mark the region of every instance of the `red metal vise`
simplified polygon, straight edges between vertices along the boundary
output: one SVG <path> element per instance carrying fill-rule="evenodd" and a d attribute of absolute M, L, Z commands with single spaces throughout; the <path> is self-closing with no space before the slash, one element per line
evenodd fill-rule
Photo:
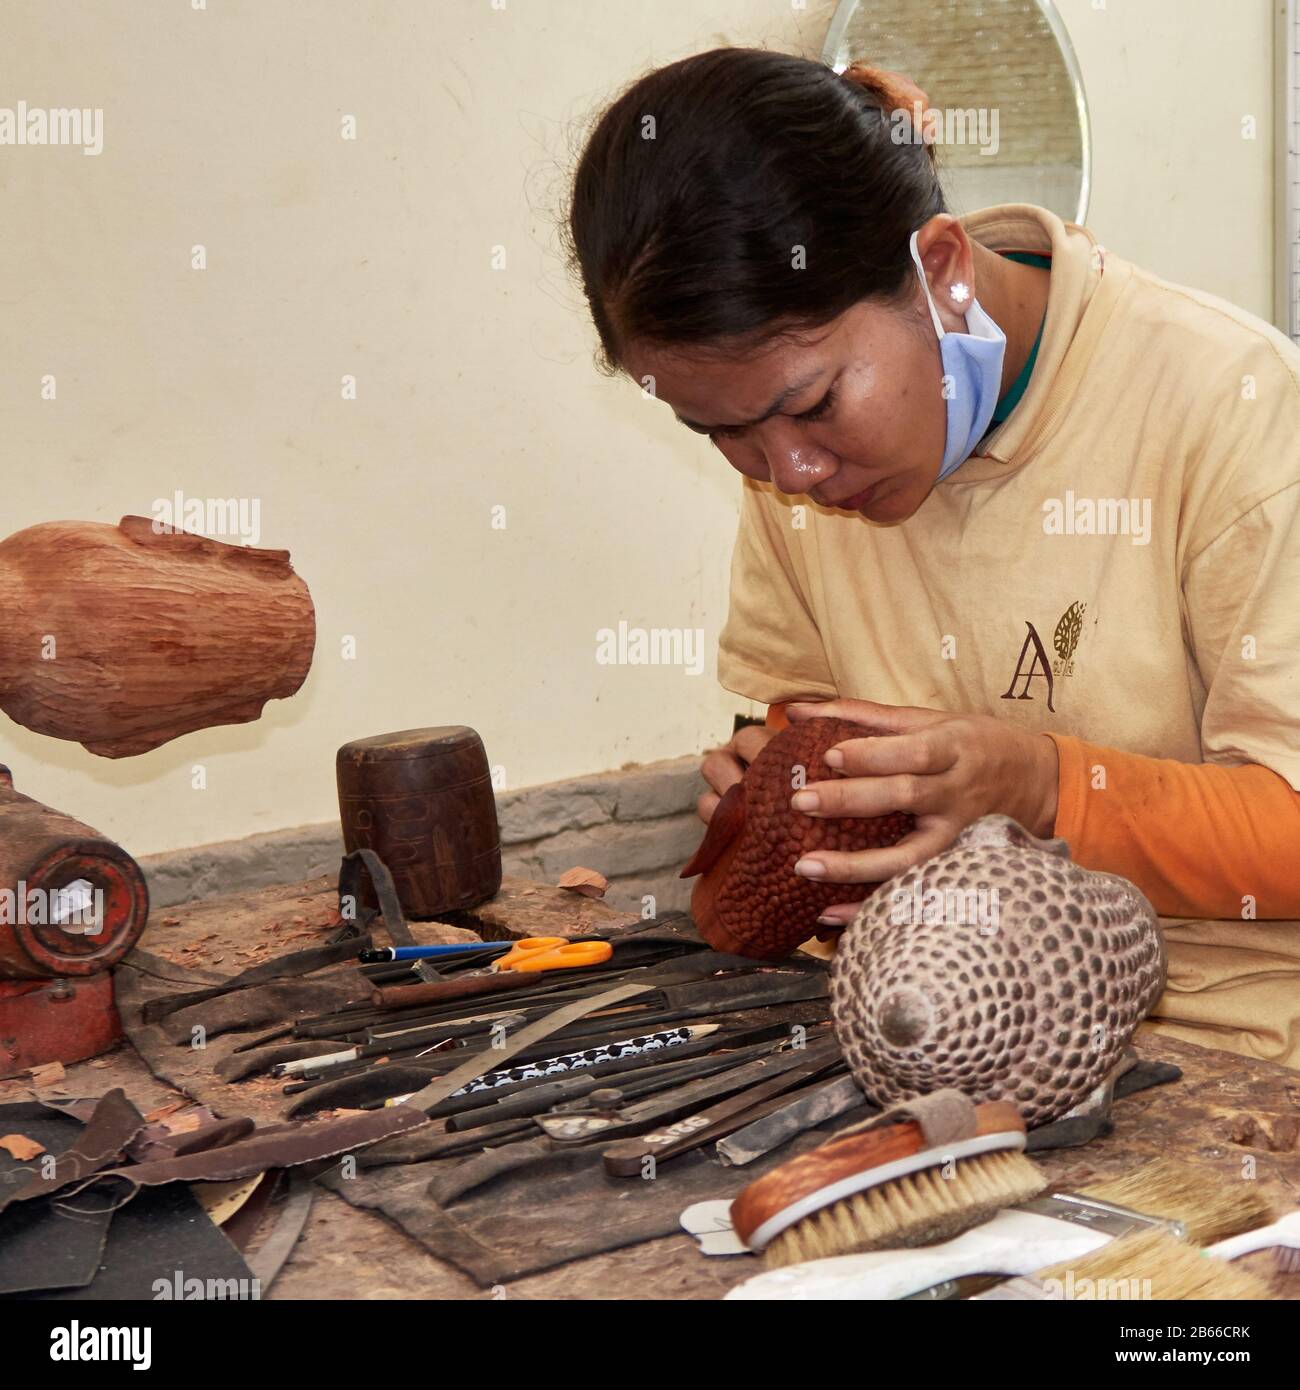
<path fill-rule="evenodd" d="M 125 850 L 86 825 L 14 791 L 9 770 L 0 765 L 0 1077 L 11 1076 L 48 1061 L 72 1062 L 96 1055 L 114 1045 L 121 1035 L 109 970 L 129 952 L 145 927 L 148 911 L 148 890 L 140 868 Z"/>

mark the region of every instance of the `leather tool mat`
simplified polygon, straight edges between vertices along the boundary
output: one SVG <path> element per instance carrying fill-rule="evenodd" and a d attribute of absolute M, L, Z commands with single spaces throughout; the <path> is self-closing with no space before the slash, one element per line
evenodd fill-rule
<path fill-rule="evenodd" d="M 740 1171 L 724 1168 L 707 1149 L 675 1159 L 655 1181 L 607 1178 L 601 1165 L 602 1144 L 563 1149 L 440 1207 L 426 1192 L 431 1178 L 463 1160 L 450 1158 L 366 1169 L 335 1165 L 316 1179 L 354 1206 L 381 1212 L 432 1254 L 459 1267 L 485 1287 L 593 1254 L 680 1232 L 680 1212 L 694 1201 L 729 1196 L 764 1169 L 828 1137 L 829 1129 L 802 1136 L 769 1157 Z M 145 1020 L 146 1003 L 222 982 L 217 972 L 173 964 L 138 951 L 114 975 L 118 1006 L 125 1032 L 154 1075 L 223 1116 L 252 1115 L 263 1122 L 282 1118 L 288 1105 L 281 1080 L 258 1076 L 227 1083 L 217 1073 L 218 1066 L 265 1025 L 265 992 L 271 991 L 284 1019 L 318 1013 L 323 996 L 341 999 L 357 992 L 357 973 L 353 964 L 336 964 L 311 973 L 310 978 L 257 986 L 246 1013 L 253 1028 L 205 1036 L 203 1047 L 189 1046 L 189 1026 L 205 1015 L 202 1004 L 152 1023 Z M 810 1017 L 809 1003 L 728 1015 L 735 1027 Z M 627 934 L 677 936 L 693 945 L 700 941 L 689 918 L 675 914 Z M 241 1007 L 235 995 L 216 1002 L 223 1025 Z M 823 972 L 824 963 L 808 958 L 803 968 Z M 860 1116 L 855 1111 L 832 1122 L 834 1127 Z"/>
<path fill-rule="evenodd" d="M 869 1113 L 863 1106 L 802 1135 L 742 1170 L 720 1165 L 710 1146 L 671 1161 L 654 1180 L 607 1177 L 601 1161 L 602 1144 L 555 1148 L 522 1168 L 495 1178 L 440 1205 L 430 1194 L 430 1184 L 466 1161 L 462 1156 L 367 1168 L 364 1163 L 327 1169 L 316 1179 L 352 1205 L 383 1214 L 426 1250 L 488 1287 L 583 1258 L 680 1232 L 680 1212 L 696 1201 L 731 1197 L 752 1179 Z M 228 1083 L 216 1074 L 217 1065 L 257 1032 L 220 1032 L 199 1049 L 184 1044 L 175 1013 L 161 1023 L 145 1023 L 143 1005 L 150 999 L 194 989 L 217 979 L 213 974 L 163 963 L 151 974 L 146 957 L 144 969 L 122 968 L 117 973 L 118 1003 L 126 1032 L 154 1074 L 223 1115 L 252 1114 L 262 1119 L 281 1118 L 288 1103 L 279 1080 L 255 1077 Z M 357 980 L 353 965 L 335 965 L 313 973 L 309 981 L 276 981 L 276 1004 L 299 1016 L 315 1013 L 322 994 L 347 996 Z M 1051 1126 L 1035 1132 L 1035 1147 L 1083 1143 L 1098 1132 L 1051 1134 Z M 1174 1078 L 1176 1067 L 1132 1077 L 1146 1086 Z M 779 1009 L 732 1016 L 737 1025 L 773 1020 Z M 695 936 L 688 918 L 663 921 L 663 932 Z M 808 1017 L 806 1004 L 789 1006 L 790 1015 Z M 805 969 L 819 972 L 825 966 L 809 957 Z M 249 1016 L 262 1018 L 261 1003 L 254 1003 Z M 299 983 L 311 986 L 295 995 Z"/>
<path fill-rule="evenodd" d="M 576 1260 L 681 1232 L 680 1213 L 693 1202 L 733 1197 L 748 1181 L 807 1148 L 827 1140 L 836 1128 L 869 1114 L 866 1106 L 840 1117 L 825 1129 L 801 1135 L 773 1154 L 742 1169 L 727 1169 L 711 1156 L 711 1146 L 675 1159 L 653 1180 L 607 1177 L 602 1168 L 600 1144 L 560 1150 L 534 1161 L 527 1169 L 507 1174 L 441 1207 L 427 1194 L 430 1181 L 461 1160 L 445 1159 L 362 1171 L 348 1181 L 333 1172 L 318 1180 L 353 1205 L 381 1212 L 436 1257 L 457 1265 L 485 1288 Z M 647 1287 L 645 1298 L 662 1298 L 662 1291 Z"/>
<path fill-rule="evenodd" d="M 603 1172 L 602 1143 L 555 1149 L 550 1153 L 440 1205 L 429 1189 L 465 1159 L 450 1158 L 366 1170 L 348 1178 L 331 1171 L 318 1180 L 351 1203 L 381 1212 L 433 1254 L 460 1267 L 485 1288 L 581 1258 L 681 1232 L 680 1213 L 694 1202 L 733 1197 L 749 1182 L 792 1157 L 831 1138 L 840 1129 L 869 1116 L 876 1108 L 864 1104 L 794 1138 L 771 1154 L 739 1169 L 722 1166 L 710 1145 L 671 1161 L 654 1179 L 612 1178 Z M 1073 1147 L 1098 1136 L 1095 1128 L 1083 1136 L 1064 1121 L 1034 1130 L 1033 1148 Z M 1117 1097 L 1177 1078 L 1178 1068 L 1140 1062 Z M 647 1288 L 646 1298 L 662 1296 Z"/>
<path fill-rule="evenodd" d="M 259 1075 L 229 1083 L 218 1074 L 222 1063 L 270 1027 L 315 1015 L 350 1000 L 368 1000 L 369 990 L 353 962 L 335 963 L 296 979 L 281 978 L 152 1019 L 148 1005 L 226 982 L 232 977 L 208 969 L 176 964 L 137 948 L 114 972 L 115 995 L 124 1031 L 153 1074 L 223 1116 L 250 1115 L 261 1121 L 285 1119 L 289 1104 L 280 1079 Z M 627 937 L 673 940 L 704 949 L 691 921 L 683 914 L 672 914 L 628 932 L 610 932 L 610 940 Z M 337 1042 L 305 1043 L 303 1056 L 339 1050 Z M 808 969 L 822 970 L 822 963 L 810 960 Z"/>

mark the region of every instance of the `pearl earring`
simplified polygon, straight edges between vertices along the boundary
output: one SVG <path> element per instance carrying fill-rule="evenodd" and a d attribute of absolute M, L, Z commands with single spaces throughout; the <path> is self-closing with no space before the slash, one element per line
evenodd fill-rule
<path fill-rule="evenodd" d="M 950 288 L 950 293 L 951 297 L 955 302 L 960 304 L 965 303 L 970 296 L 970 290 L 968 285 L 963 282 L 956 282 Z"/>

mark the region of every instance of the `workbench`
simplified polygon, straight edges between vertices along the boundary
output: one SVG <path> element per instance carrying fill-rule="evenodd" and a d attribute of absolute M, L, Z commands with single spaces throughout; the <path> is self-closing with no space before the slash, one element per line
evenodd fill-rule
<path fill-rule="evenodd" d="M 574 1262 L 486 1291 L 457 1269 L 436 1259 L 382 1218 L 320 1189 L 302 1237 L 269 1294 L 271 1299 L 477 1299 L 499 1297 L 535 1299 L 714 1299 L 760 1267 L 752 1258 L 705 1258 L 685 1234 Z M 1052 1180 L 1075 1184 L 1129 1172 L 1160 1156 L 1180 1159 L 1204 1169 L 1207 1182 L 1236 1183 L 1252 1161 L 1257 1180 L 1279 1212 L 1300 1207 L 1300 1146 L 1274 1152 L 1275 1130 L 1286 1141 L 1285 1117 L 1300 1114 L 1300 1072 L 1158 1036 L 1138 1036 L 1139 1053 L 1179 1065 L 1185 1076 L 1116 1104 L 1114 1133 L 1085 1147 L 1034 1155 Z M 165 959 L 233 974 L 262 960 L 327 939 L 338 903 L 332 880 L 320 879 L 203 899 L 153 912 L 140 946 Z M 635 918 L 595 901 L 542 885 L 509 880 L 496 900 L 442 928 L 424 927 L 426 939 L 463 939 L 572 932 Z M 96 1096 L 119 1085 L 143 1112 L 184 1098 L 157 1078 L 126 1042 L 107 1055 L 68 1067 L 61 1085 L 41 1095 Z M 1300 1300 L 1300 1275 L 1280 1276 L 1267 1252 L 1243 1260 L 1283 1298 Z M 28 1077 L 0 1082 L 0 1102 L 30 1099 L 36 1094 Z M 262 1089 L 261 1104 L 247 1112 L 264 1114 L 277 1099 L 278 1082 L 247 1082 Z"/>

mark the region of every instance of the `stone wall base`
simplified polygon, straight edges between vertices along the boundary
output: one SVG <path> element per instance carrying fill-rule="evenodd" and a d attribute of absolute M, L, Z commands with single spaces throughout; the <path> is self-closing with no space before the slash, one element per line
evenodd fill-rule
<path fill-rule="evenodd" d="M 552 883 L 566 870 L 578 865 L 599 871 L 611 881 L 605 900 L 617 908 L 647 909 L 646 916 L 686 908 L 692 883 L 676 877 L 701 840 L 703 828 L 695 814 L 695 800 L 704 789 L 697 757 L 691 756 L 506 792 L 497 797 L 504 873 Z M 343 846 L 337 821 L 144 857 L 138 860 L 148 880 L 153 906 L 165 907 L 195 898 L 259 888 L 337 872 Z"/>

